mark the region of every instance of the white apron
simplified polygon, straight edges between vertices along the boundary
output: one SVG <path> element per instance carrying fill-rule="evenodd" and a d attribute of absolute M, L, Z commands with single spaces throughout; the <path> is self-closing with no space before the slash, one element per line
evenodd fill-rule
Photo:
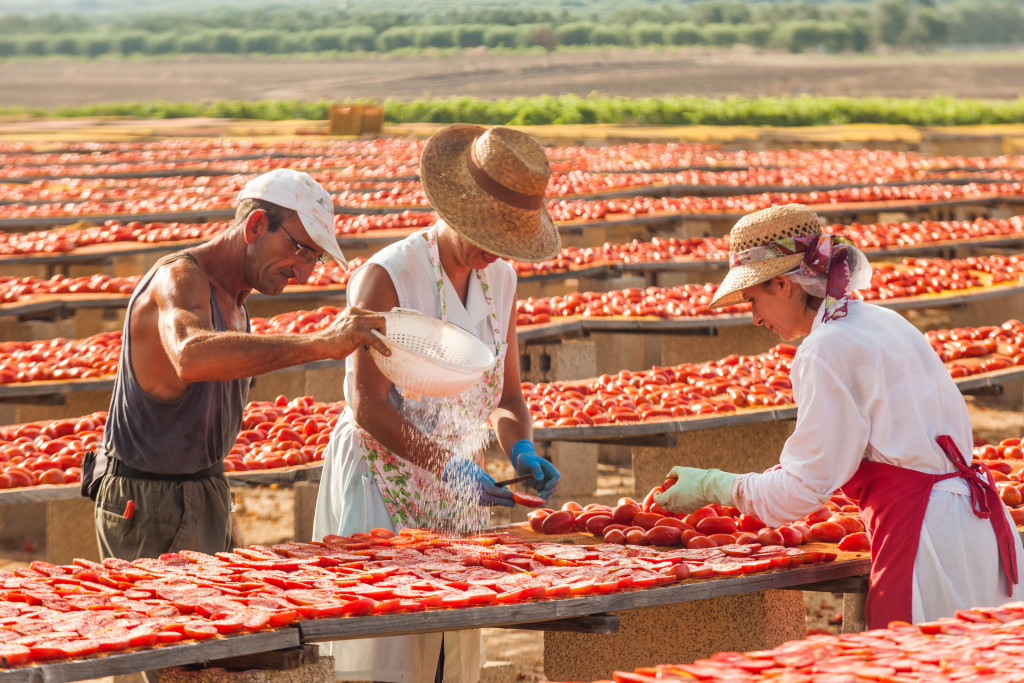
<path fill-rule="evenodd" d="M 450 531 L 470 531 L 485 527 L 490 510 L 450 489 L 440 478 L 390 452 L 357 425 L 351 410 L 347 408 L 340 417 L 326 450 L 314 520 L 314 540 L 329 534 L 347 535 L 380 526 L 396 532 L 403 527 L 435 528 Z M 444 681 L 455 683 L 476 683 L 484 659 L 481 631 L 474 630 L 320 643 L 322 654 L 334 656 L 336 680 L 369 680 L 402 683 L 429 683 L 434 680 L 440 648 L 445 647 Z M 488 315 L 497 361 L 480 382 L 458 396 L 448 399 L 426 398 L 419 402 L 400 398 L 399 409 L 422 430 L 451 445 L 456 454 L 479 458 L 486 432 L 484 422 L 500 401 L 504 372 L 505 346 L 485 272 L 475 271 L 489 309 Z M 448 310 L 444 293 L 445 278 L 441 268 L 434 230 L 426 231 L 431 266 L 443 320 L 447 320 Z M 395 282 L 401 303 L 407 302 L 400 287 Z M 469 424 L 479 425 L 479 429 L 466 429 Z M 422 239 L 420 232 L 408 239 Z M 436 309 L 424 313 L 435 315 Z"/>

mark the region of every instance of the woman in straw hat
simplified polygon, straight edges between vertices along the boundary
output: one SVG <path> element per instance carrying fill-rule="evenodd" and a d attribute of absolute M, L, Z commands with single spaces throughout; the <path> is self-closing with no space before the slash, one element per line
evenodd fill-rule
<path fill-rule="evenodd" d="M 654 500 L 672 511 L 688 511 L 710 503 L 729 504 L 774 526 L 800 519 L 823 504 L 838 489 L 858 501 L 871 539 L 872 568 L 866 609 L 869 628 L 883 628 L 892 620 L 919 622 L 952 615 L 958 609 L 1001 604 L 1019 595 L 1018 569 L 1024 558 L 1020 541 L 984 464 L 971 464 L 972 430 L 965 402 L 945 367 L 920 332 L 895 312 L 848 297 L 850 291 L 868 285 L 871 271 L 864 255 L 844 239 L 822 233 L 817 213 L 803 205 L 783 205 L 752 213 L 739 220 L 730 233 L 730 270 L 711 303 L 711 308 L 750 301 L 754 320 L 788 341 L 807 335 L 794 356 L 791 375 L 798 412 L 795 431 L 785 443 L 778 465 L 763 473 L 736 474 L 685 467 L 674 467 L 669 476 L 678 481 Z"/>
<path fill-rule="evenodd" d="M 511 491 L 498 486 L 481 465 L 480 455 L 488 434 L 483 425 L 489 419 L 501 449 L 508 454 L 517 475 L 531 475 L 529 482 L 546 501 L 553 493 L 560 475 L 551 464 L 536 454 L 532 441 L 532 420 L 521 390 L 515 320 L 516 273 L 504 259 L 533 262 L 550 259 L 560 251 L 560 237 L 543 203 L 551 170 L 543 148 L 530 136 L 509 128 L 455 124 L 439 130 L 428 141 L 421 155 L 420 174 L 425 193 L 439 217 L 435 224 L 381 250 L 355 272 L 347 288 L 349 301 L 376 312 L 402 307 L 453 323 L 474 334 L 495 353 L 496 363 L 475 386 L 450 400 L 406 396 L 381 373 L 368 351 L 357 351 L 346 361 L 345 407 L 327 448 L 314 521 L 314 539 L 369 531 L 373 528 L 429 528 L 456 531 L 479 529 L 487 524 L 490 505 L 513 505 Z M 415 682 L 435 679 L 476 681 L 480 669 L 479 632 L 461 632 L 331 643 L 326 648 L 335 658 L 337 679 Z"/>

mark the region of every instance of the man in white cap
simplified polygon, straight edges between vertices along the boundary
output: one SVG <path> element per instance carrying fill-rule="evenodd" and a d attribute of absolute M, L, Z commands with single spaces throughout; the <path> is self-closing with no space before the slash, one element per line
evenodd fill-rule
<path fill-rule="evenodd" d="M 83 493 L 94 497 L 97 534 L 102 556 L 132 559 L 185 549 L 214 553 L 233 548 L 229 489 L 222 460 L 237 439 L 251 376 L 322 359 L 342 359 L 360 346 L 368 345 L 387 355 L 388 351 L 370 330 L 384 330 L 384 316 L 354 308 L 347 309 L 331 327 L 315 333 L 251 335 L 245 299 L 254 290 L 270 295 L 280 294 L 291 277 L 303 283 L 326 254 L 344 263 L 334 229 L 332 196 L 307 173 L 279 168 L 249 181 L 239 193 L 235 219 L 229 229 L 209 242 L 160 259 L 140 283 L 128 304 L 119 366 L 102 445 L 83 472 Z"/>

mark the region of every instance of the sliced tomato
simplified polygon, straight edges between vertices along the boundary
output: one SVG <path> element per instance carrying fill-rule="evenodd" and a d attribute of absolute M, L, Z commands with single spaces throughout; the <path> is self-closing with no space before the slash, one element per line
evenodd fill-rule
<path fill-rule="evenodd" d="M 128 639 L 130 647 L 149 647 L 157 643 L 159 639 L 158 631 L 153 629 L 140 627 L 130 631 L 128 635 Z"/>
<path fill-rule="evenodd" d="M 22 645 L 7 643 L 0 643 L 0 665 L 7 667 L 19 666 L 30 662 L 32 658 L 32 653 L 30 649 Z"/>
<path fill-rule="evenodd" d="M 375 614 L 383 614 L 393 612 L 400 609 L 401 607 L 402 600 L 397 598 L 391 598 L 378 601 L 375 606 L 374 611 Z"/>
<path fill-rule="evenodd" d="M 93 640 L 89 639 L 75 639 L 66 642 L 61 647 L 65 657 L 71 658 L 88 656 L 99 651 L 99 644 Z"/>
<path fill-rule="evenodd" d="M 210 638 L 219 634 L 217 628 L 210 623 L 205 621 L 193 620 L 185 623 L 183 630 L 184 636 L 197 640 Z"/>
<path fill-rule="evenodd" d="M 446 608 L 458 608 L 465 607 L 471 604 L 472 594 L 461 591 L 454 591 L 450 592 L 445 592 L 441 594 L 442 606 Z"/>
<path fill-rule="evenodd" d="M 513 499 L 516 504 L 528 507 L 541 507 L 546 504 L 545 500 L 539 496 L 527 493 L 513 492 L 512 495 Z"/>
<path fill-rule="evenodd" d="M 60 639 L 46 640 L 35 643 L 29 647 L 32 661 L 43 661 L 66 658 L 63 649 L 69 640 L 65 638 Z"/>

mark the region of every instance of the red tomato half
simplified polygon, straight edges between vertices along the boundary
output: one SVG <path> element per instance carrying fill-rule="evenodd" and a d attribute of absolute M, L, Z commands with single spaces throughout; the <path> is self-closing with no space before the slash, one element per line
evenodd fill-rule
<path fill-rule="evenodd" d="M 542 507 L 546 502 L 542 497 L 527 493 L 513 492 L 512 495 L 513 499 L 516 504 L 528 507 Z"/>

